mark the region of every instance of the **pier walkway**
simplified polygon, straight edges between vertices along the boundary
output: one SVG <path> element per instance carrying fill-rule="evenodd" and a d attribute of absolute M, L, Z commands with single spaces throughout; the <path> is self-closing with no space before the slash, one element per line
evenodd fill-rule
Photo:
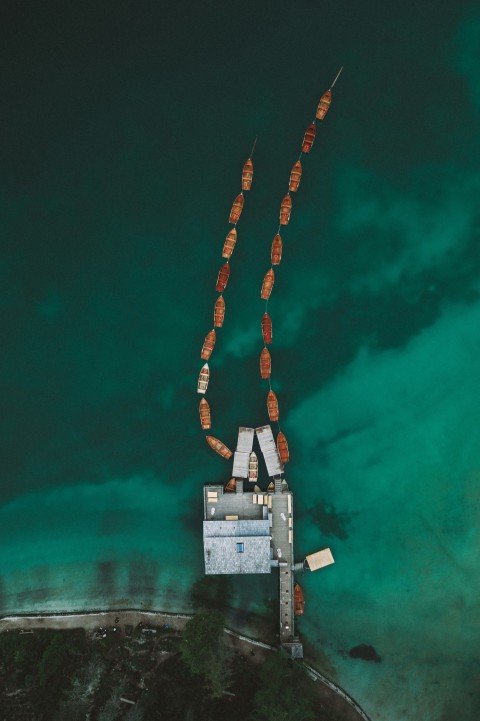
<path fill-rule="evenodd" d="M 280 612 L 280 635 L 282 643 L 291 641 L 294 632 L 293 583 L 292 567 L 293 563 L 292 522 L 289 505 L 291 510 L 291 496 L 290 492 L 282 493 L 281 482 L 277 482 L 275 492 L 272 496 L 272 524 L 271 528 L 273 555 L 273 559 L 278 561 L 280 590 L 279 594 Z"/>

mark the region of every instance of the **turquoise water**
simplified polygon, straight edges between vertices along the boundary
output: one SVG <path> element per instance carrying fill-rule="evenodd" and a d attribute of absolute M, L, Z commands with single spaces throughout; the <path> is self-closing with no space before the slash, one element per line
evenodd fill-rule
<path fill-rule="evenodd" d="M 304 171 L 270 305 L 274 328 L 273 375 L 292 458 L 287 477 L 295 495 L 296 556 L 330 545 L 337 564 L 303 580 L 308 610 L 299 627 L 329 672 L 379 721 L 477 719 L 480 628 L 478 550 L 480 450 L 478 423 L 480 284 L 478 256 L 478 145 L 480 17 L 471 3 L 415 9 L 403 4 L 365 8 L 350 2 L 316 4 L 304 1 L 293 7 L 270 2 L 160 10 L 153 4 L 84 4 L 81 11 L 45 5 L 11 17 L 3 32 L 0 216 L 2 244 L 2 473 L 0 519 L 1 613 L 127 606 L 184 610 L 190 584 L 202 574 L 201 485 L 230 478 L 230 466 L 207 449 L 198 425 L 196 384 L 202 340 L 211 326 L 215 282 L 231 202 L 238 191 L 240 170 L 256 134 L 255 177 L 239 226 L 226 299 L 226 320 L 212 357 L 209 396 L 216 435 L 233 447 L 238 426 L 266 423 L 265 388 L 258 377 L 262 304 L 258 296 L 276 226 L 278 208 L 300 140 L 321 94 L 343 62 L 345 69 Z M 239 623 L 267 609 L 273 593 L 270 579 L 235 579 Z M 381 663 L 349 658 L 347 650 L 361 643 L 374 645 Z"/>

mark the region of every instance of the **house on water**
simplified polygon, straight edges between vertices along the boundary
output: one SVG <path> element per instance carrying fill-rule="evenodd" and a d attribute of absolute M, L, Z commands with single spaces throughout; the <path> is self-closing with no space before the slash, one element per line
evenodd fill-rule
<path fill-rule="evenodd" d="M 205 574 L 254 574 L 271 573 L 274 568 L 279 570 L 279 624 L 281 645 L 295 658 L 303 658 L 303 649 L 300 639 L 295 634 L 294 573 L 307 569 L 314 570 L 334 562 L 329 548 L 321 552 L 321 562 L 294 564 L 293 537 L 293 495 L 283 477 L 283 468 L 273 436 L 271 427 L 267 425 L 256 429 L 240 427 L 233 465 L 233 480 L 226 486 L 213 484 L 204 486 L 204 511 L 203 530 Z M 265 493 L 256 486 L 252 489 L 248 488 L 249 464 L 256 435 L 271 480 Z"/>

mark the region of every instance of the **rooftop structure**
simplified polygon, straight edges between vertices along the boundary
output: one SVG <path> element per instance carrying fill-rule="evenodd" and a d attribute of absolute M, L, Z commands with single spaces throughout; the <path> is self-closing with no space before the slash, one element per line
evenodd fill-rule
<path fill-rule="evenodd" d="M 332 556 L 331 550 L 328 548 L 317 552 L 313 554 L 307 555 L 305 559 L 305 567 L 312 571 L 314 571 L 334 563 L 333 554 Z"/>
<path fill-rule="evenodd" d="M 270 425 L 267 425 L 256 429 L 256 433 L 260 446 L 261 450 L 266 462 L 268 475 L 274 477 L 283 473 L 283 466 L 281 462 Z"/>
<path fill-rule="evenodd" d="M 251 494 L 243 492 L 243 482 L 238 480 L 236 494 L 224 493 L 223 486 L 206 486 L 204 492 L 204 513 L 203 530 L 205 569 L 205 574 L 244 574 L 269 573 L 271 558 L 270 530 L 268 516 L 263 507 L 252 503 Z"/>
<path fill-rule="evenodd" d="M 240 427 L 238 436 L 237 447 L 234 455 L 233 474 L 234 478 L 247 478 L 248 476 L 249 457 L 253 447 L 254 435 L 254 429 L 250 428 Z"/>

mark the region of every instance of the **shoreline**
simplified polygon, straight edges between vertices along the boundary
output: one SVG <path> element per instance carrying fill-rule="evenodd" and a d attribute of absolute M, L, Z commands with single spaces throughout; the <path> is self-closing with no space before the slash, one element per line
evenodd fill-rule
<path fill-rule="evenodd" d="M 132 608 L 124 609 L 56 612 L 48 612 L 32 614 L 11 614 L 0 616 L 0 633 L 17 630 L 22 631 L 33 631 L 34 629 L 69 630 L 80 628 L 90 631 L 97 629 L 99 626 L 122 627 L 129 625 L 147 624 L 155 621 L 157 625 L 168 622 L 172 629 L 182 631 L 188 620 L 195 614 L 191 613 L 178 613 L 163 611 L 144 610 Z M 372 721 L 355 700 L 340 686 L 316 669 L 310 662 L 302 661 L 304 667 L 311 678 L 316 681 L 320 681 L 329 691 L 342 700 L 364 721 Z M 244 635 L 233 629 L 225 626 L 224 631 L 230 638 L 234 644 L 245 652 L 247 647 L 255 647 L 265 653 L 278 651 L 278 647 L 266 643 L 260 640 Z"/>

